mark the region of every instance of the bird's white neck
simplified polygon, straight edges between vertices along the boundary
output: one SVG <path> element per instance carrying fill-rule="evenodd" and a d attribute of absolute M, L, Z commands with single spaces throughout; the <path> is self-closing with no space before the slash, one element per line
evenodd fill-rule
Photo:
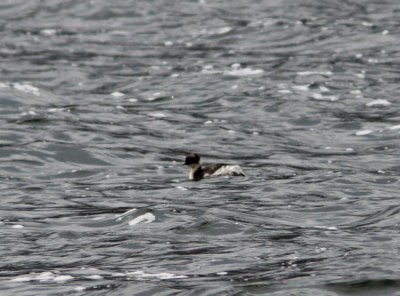
<path fill-rule="evenodd" d="M 194 179 L 194 174 L 200 166 L 200 164 L 190 164 L 189 167 L 190 165 L 189 179 L 192 180 Z"/>

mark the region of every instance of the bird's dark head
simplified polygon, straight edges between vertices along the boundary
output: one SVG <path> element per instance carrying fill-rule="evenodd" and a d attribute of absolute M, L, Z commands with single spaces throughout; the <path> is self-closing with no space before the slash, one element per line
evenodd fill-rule
<path fill-rule="evenodd" d="M 194 153 L 190 153 L 186 155 L 185 161 L 184 165 L 190 165 L 188 166 L 194 165 L 198 165 L 200 162 L 200 156 L 198 154 Z"/>

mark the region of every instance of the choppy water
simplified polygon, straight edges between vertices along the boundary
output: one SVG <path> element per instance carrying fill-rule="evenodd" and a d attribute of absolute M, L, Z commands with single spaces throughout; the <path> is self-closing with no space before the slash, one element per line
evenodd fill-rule
<path fill-rule="evenodd" d="M 399 174 L 400 115 L 399 110 L 400 9 L 397 1 L 191 1 L 49 1 L 6 0 L 0 3 L 0 189 L 0 295 L 7 295 L 352 295 L 400 295 Z M 194 182 L 187 181 L 188 170 L 182 164 L 186 151 L 198 152 L 206 162 L 222 161 L 241 164 L 248 176 L 242 178 L 217 178 Z"/>

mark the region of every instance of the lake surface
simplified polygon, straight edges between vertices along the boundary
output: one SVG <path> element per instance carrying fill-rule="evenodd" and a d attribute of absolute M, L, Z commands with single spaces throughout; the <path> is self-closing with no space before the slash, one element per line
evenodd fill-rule
<path fill-rule="evenodd" d="M 400 205 L 399 200 L 400 154 L 400 9 L 398 1 L 283 0 L 279 1 L 122 1 L 6 0 L 0 2 L 0 237 L 0 295 L 266 295 L 400 295 Z M 217 177 L 195 182 L 188 180 L 188 169 L 182 165 L 187 152 L 199 152 L 204 163 L 223 162 L 241 164 L 246 177 Z"/>

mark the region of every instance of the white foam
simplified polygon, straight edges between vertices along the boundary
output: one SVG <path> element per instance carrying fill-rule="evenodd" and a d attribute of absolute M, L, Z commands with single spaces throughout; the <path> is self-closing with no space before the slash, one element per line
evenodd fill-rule
<path fill-rule="evenodd" d="M 33 280 L 33 278 L 28 276 L 21 276 L 14 278 L 9 281 L 11 282 L 28 282 Z"/>
<path fill-rule="evenodd" d="M 47 281 L 52 280 L 56 277 L 55 276 L 52 272 L 43 272 L 39 274 L 35 277 L 36 280 L 43 281 Z"/>
<path fill-rule="evenodd" d="M 167 115 L 161 112 L 152 112 L 148 114 L 150 116 L 156 118 L 166 118 L 167 116 Z"/>
<path fill-rule="evenodd" d="M 361 131 L 357 131 L 355 134 L 356 136 L 360 136 L 367 135 L 373 132 L 372 130 L 359 130 Z"/>
<path fill-rule="evenodd" d="M 119 30 L 115 30 L 108 32 L 113 35 L 115 35 L 126 36 L 130 34 L 130 32 L 129 31 Z"/>
<path fill-rule="evenodd" d="M 125 275 L 130 276 L 132 276 L 138 278 L 155 278 L 163 280 L 174 279 L 180 279 L 187 278 L 187 276 L 183 275 L 178 275 L 171 273 L 146 273 L 142 271 L 135 271 L 133 272 L 129 272 Z"/>
<path fill-rule="evenodd" d="M 140 223 L 150 223 L 156 220 L 156 218 L 152 213 L 148 212 L 131 220 L 129 223 L 130 226 L 133 226 Z"/>
<path fill-rule="evenodd" d="M 75 287 L 74 290 L 78 292 L 82 292 L 86 290 L 86 288 L 82 286 L 77 286 L 79 287 Z"/>
<path fill-rule="evenodd" d="M 389 31 L 388 30 L 384 30 L 383 32 L 382 30 L 382 35 L 388 35 L 389 33 Z"/>
<path fill-rule="evenodd" d="M 88 279 L 97 280 L 100 280 L 104 278 L 103 276 L 94 274 L 95 275 L 91 275 L 85 277 Z"/>
<path fill-rule="evenodd" d="M 54 280 L 56 282 L 61 283 L 59 282 L 64 282 L 69 281 L 73 279 L 73 277 L 69 275 L 62 275 L 54 277 L 53 281 Z"/>
<path fill-rule="evenodd" d="M 323 252 L 327 250 L 327 248 L 323 247 L 316 247 L 316 252 L 318 253 Z"/>
<path fill-rule="evenodd" d="M 227 27 L 222 27 L 217 29 L 217 30 L 214 31 L 214 33 L 219 34 L 225 34 L 231 31 L 232 29 L 231 27 L 225 26 Z"/>
<path fill-rule="evenodd" d="M 74 279 L 72 276 L 68 275 L 63 275 L 55 274 L 52 272 L 43 272 L 41 273 L 32 273 L 28 275 L 20 276 L 17 277 L 10 280 L 12 282 L 28 282 L 32 281 L 47 282 L 57 282 L 57 283 L 69 281 Z"/>
<path fill-rule="evenodd" d="M 17 90 L 27 93 L 33 94 L 36 95 L 40 95 L 40 91 L 39 88 L 38 88 L 26 83 L 13 83 L 13 87 Z"/>
<path fill-rule="evenodd" d="M 176 186 L 175 188 L 183 191 L 187 191 L 188 189 L 182 186 Z"/>
<path fill-rule="evenodd" d="M 237 68 L 239 69 L 235 69 L 228 71 L 223 71 L 224 75 L 235 76 L 241 77 L 244 76 L 248 76 L 259 75 L 263 73 L 265 71 L 261 69 L 243 68 Z"/>
<path fill-rule="evenodd" d="M 125 273 L 117 272 L 116 273 L 112 273 L 111 276 L 116 277 L 123 277 L 127 275 Z"/>
<path fill-rule="evenodd" d="M 21 116 L 25 116 L 29 115 L 32 116 L 36 116 L 39 114 L 37 113 L 33 110 L 28 110 L 30 111 L 21 113 Z"/>
<path fill-rule="evenodd" d="M 57 34 L 57 30 L 55 29 L 42 29 L 40 32 L 41 35 L 52 36 Z"/>
<path fill-rule="evenodd" d="M 331 230 L 338 230 L 338 228 L 333 226 L 314 226 L 314 228 L 322 229 Z"/>
<path fill-rule="evenodd" d="M 63 108 L 49 108 L 48 107 L 47 112 L 52 113 L 62 112 L 66 110 Z"/>
<path fill-rule="evenodd" d="M 232 29 L 231 27 L 225 26 L 226 27 L 222 27 L 209 30 L 202 30 L 197 34 L 202 35 L 206 34 L 209 35 L 220 35 L 228 33 L 231 31 L 232 31 Z"/>
<path fill-rule="evenodd" d="M 362 94 L 361 90 L 357 89 L 355 90 L 350 91 L 351 94 L 357 95 L 361 95 Z"/>
<path fill-rule="evenodd" d="M 283 90 L 278 90 L 279 93 L 288 94 L 293 93 L 289 90 L 287 89 L 281 89 Z"/>
<path fill-rule="evenodd" d="M 0 82 L 0 88 L 9 88 L 9 84 L 8 83 Z"/>
<path fill-rule="evenodd" d="M 320 86 L 319 88 L 321 92 L 329 92 L 330 90 L 330 89 L 324 86 Z"/>
<path fill-rule="evenodd" d="M 12 225 L 12 228 L 17 229 L 21 229 L 25 227 L 22 225 L 16 224 L 18 225 Z"/>
<path fill-rule="evenodd" d="M 217 70 L 215 70 L 213 65 L 207 65 L 203 66 L 203 67 L 201 71 L 201 73 L 208 74 L 214 74 L 221 73 L 221 71 Z"/>
<path fill-rule="evenodd" d="M 164 45 L 168 47 L 173 45 L 175 43 L 172 41 L 166 41 L 165 40 Z"/>
<path fill-rule="evenodd" d="M 295 85 L 291 87 L 295 89 L 298 90 L 305 91 L 309 90 L 309 85 Z"/>
<path fill-rule="evenodd" d="M 367 27 L 371 27 L 375 24 L 368 22 L 363 22 L 362 25 Z"/>
<path fill-rule="evenodd" d="M 339 99 L 335 96 L 326 96 L 319 93 L 313 93 L 312 96 L 315 100 L 328 101 L 332 101 L 330 102 L 336 101 Z"/>
<path fill-rule="evenodd" d="M 390 130 L 395 130 L 400 129 L 400 125 L 397 125 L 389 127 Z"/>
<path fill-rule="evenodd" d="M 353 74 L 357 77 L 363 79 L 365 78 L 365 71 L 361 71 L 361 73 L 359 73 Z"/>
<path fill-rule="evenodd" d="M 239 63 L 235 63 L 231 65 L 231 68 L 234 69 L 240 69 L 241 68 L 241 64 Z"/>
<path fill-rule="evenodd" d="M 366 106 L 370 107 L 377 106 L 390 106 L 391 104 L 392 103 L 388 101 L 383 99 L 378 99 L 374 100 L 368 103 L 366 103 Z"/>
<path fill-rule="evenodd" d="M 117 91 L 114 92 L 113 93 L 112 91 L 111 96 L 116 97 L 116 98 L 125 96 L 125 94 L 121 92 Z"/>
<path fill-rule="evenodd" d="M 319 75 L 325 75 L 329 76 L 333 74 L 331 71 L 324 71 L 320 72 L 316 71 L 306 71 L 302 72 L 297 72 L 298 75 L 301 76 Z"/>

